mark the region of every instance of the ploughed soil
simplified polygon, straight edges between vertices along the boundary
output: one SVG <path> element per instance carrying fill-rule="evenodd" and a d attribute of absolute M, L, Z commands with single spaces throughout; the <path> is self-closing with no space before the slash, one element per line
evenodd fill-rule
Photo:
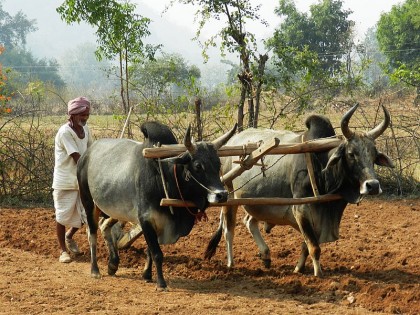
<path fill-rule="evenodd" d="M 231 269 L 226 268 L 226 252 L 224 239 L 220 244 L 216 254 L 211 261 L 203 260 L 203 254 L 212 234 L 218 226 L 219 208 L 207 209 L 208 222 L 198 222 L 189 236 L 181 239 L 176 244 L 161 246 L 164 253 L 164 274 L 168 283 L 168 291 L 156 291 L 156 284 L 144 282 L 141 276 L 145 257 L 145 242 L 141 236 L 129 249 L 120 251 L 120 268 L 115 276 L 107 275 L 107 252 L 103 238 L 99 236 L 99 263 L 103 279 L 90 278 L 90 257 L 86 232 L 84 227 L 74 236 L 83 253 L 68 264 L 58 263 L 59 252 L 55 234 L 54 210 L 50 208 L 10 209 L 1 208 L 0 213 L 0 314 L 222 314 L 420 314 L 420 201 L 416 199 L 396 199 L 390 200 L 369 198 L 358 205 L 349 205 L 344 212 L 340 233 L 341 237 L 338 241 L 322 245 L 321 263 L 324 273 L 324 278 L 314 278 L 311 260 L 307 261 L 305 274 L 294 274 L 293 270 L 300 253 L 301 235 L 289 227 L 277 226 L 268 234 L 262 232 L 272 252 L 272 269 L 266 269 L 259 258 L 257 248 L 242 222 L 243 212 L 239 214 L 234 245 L 235 267 Z"/>

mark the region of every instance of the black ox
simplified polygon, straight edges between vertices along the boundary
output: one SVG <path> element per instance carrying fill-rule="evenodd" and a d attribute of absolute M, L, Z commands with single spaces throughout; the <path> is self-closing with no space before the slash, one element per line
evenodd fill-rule
<path fill-rule="evenodd" d="M 340 194 L 342 199 L 325 203 L 297 205 L 247 205 L 243 206 L 247 214 L 243 220 L 256 242 L 265 265 L 269 267 L 271 263 L 270 251 L 263 239 L 258 227 L 259 220 L 265 222 L 267 233 L 274 225 L 289 225 L 302 233 L 304 241 L 301 248 L 301 255 L 294 272 L 303 272 L 308 254 L 312 259 L 315 276 L 322 276 L 322 271 L 319 261 L 321 253 L 320 243 L 335 241 L 339 236 L 339 227 L 343 212 L 348 203 L 358 203 L 364 195 L 376 195 L 381 193 L 381 187 L 374 170 L 374 164 L 393 168 L 393 162 L 376 148 L 374 140 L 384 132 L 390 123 L 390 114 L 383 106 L 384 119 L 380 124 L 370 131 L 362 134 L 351 131 L 348 126 L 350 119 L 357 108 L 357 104 L 343 116 L 341 122 L 341 129 L 345 139 L 342 144 L 328 152 L 310 153 L 319 194 Z M 313 189 L 310 180 L 304 154 L 290 154 L 288 155 L 267 155 L 263 161 L 267 169 L 262 175 L 259 168 L 255 167 L 226 184 L 230 192 L 235 190 L 234 195 L 238 198 L 274 197 L 293 198 L 314 197 Z M 240 145 L 250 142 L 268 141 L 278 136 L 280 143 L 298 143 L 315 139 L 335 136 L 334 130 L 328 118 L 318 115 L 312 115 L 305 120 L 308 130 L 301 134 L 285 131 L 249 129 L 234 136 L 226 145 Z M 227 245 L 228 267 L 233 267 L 233 241 L 237 207 L 233 206 L 222 206 L 220 225 L 209 244 L 204 257 L 211 259 L 221 238 L 223 228 Z M 235 158 L 229 157 L 222 161 L 222 169 L 225 174 L 234 166 Z"/>
<path fill-rule="evenodd" d="M 146 122 L 141 128 L 146 139 L 144 143 L 123 139 L 101 139 L 96 141 L 79 160 L 77 173 L 82 202 L 86 210 L 89 232 L 89 240 L 91 256 L 91 277 L 100 277 L 96 254 L 97 248 L 97 233 L 99 217 L 101 212 L 110 218 L 102 231 L 109 248 L 108 274 L 112 275 L 117 272 L 119 261 L 118 250 L 112 238 L 111 228 L 118 220 L 131 222 L 140 225 L 147 244 L 147 257 L 142 277 L 150 282 L 152 278 L 152 263 L 156 266 L 158 288 L 166 288 L 162 270 L 163 254 L 159 245 L 174 243 L 181 237 L 189 234 L 200 211 L 204 211 L 210 202 L 225 202 L 228 194 L 220 180 L 219 174 L 221 166 L 217 151 L 235 133 L 236 127 L 213 142 L 192 142 L 188 127 L 184 140 L 187 151 L 179 156 L 161 160 L 160 167 L 157 160 L 144 158 L 142 153 L 143 149 L 158 144 L 173 144 L 178 143 L 169 128 L 156 122 Z M 196 207 L 171 209 L 160 206 L 161 199 L 166 197 L 163 182 L 165 182 L 169 197 L 194 201 Z"/>

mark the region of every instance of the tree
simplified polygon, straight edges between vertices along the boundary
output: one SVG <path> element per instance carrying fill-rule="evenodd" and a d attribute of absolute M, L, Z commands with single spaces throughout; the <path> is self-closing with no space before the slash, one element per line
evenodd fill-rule
<path fill-rule="evenodd" d="M 33 81 L 39 80 L 46 83 L 50 83 L 59 88 L 64 86 L 65 84 L 59 74 L 59 64 L 54 58 L 50 59 L 43 58 L 41 59 L 35 58 L 31 52 L 24 48 L 17 47 L 6 51 L 1 58 L 4 67 L 9 68 L 11 78 L 14 79 L 9 82 L 10 89 L 14 90 L 26 85 Z"/>
<path fill-rule="evenodd" d="M 66 51 L 66 52 L 59 61 L 60 65 L 60 74 L 67 85 L 81 91 L 81 94 L 85 94 L 86 91 L 93 90 L 97 93 L 108 92 L 119 87 L 115 82 L 115 77 L 107 77 L 112 66 L 110 62 L 106 60 L 98 61 L 95 56 L 96 46 L 94 43 L 82 43 L 74 48 Z"/>
<path fill-rule="evenodd" d="M 111 60 L 118 57 L 120 84 L 120 92 L 124 114 L 127 114 L 131 106 L 130 104 L 129 81 L 130 77 L 129 70 L 129 64 L 139 62 L 146 58 L 153 59 L 154 54 L 158 46 L 154 46 L 144 43 L 143 39 L 151 34 L 147 28 L 151 20 L 133 12 L 137 6 L 127 1 L 109 0 L 66 0 L 57 10 L 63 19 L 69 24 L 76 22 L 84 21 L 96 28 L 98 47 L 96 54 L 99 60 L 103 58 Z"/>
<path fill-rule="evenodd" d="M 37 30 L 36 24 L 36 20 L 29 20 L 20 10 L 14 17 L 4 11 L 0 1 L 0 43 L 5 49 L 1 57 L 2 64 L 5 68 L 9 68 L 9 78 L 14 80 L 7 81 L 7 86 L 12 90 L 22 87 L 28 84 L 32 81 L 40 80 L 44 82 L 48 82 L 57 87 L 61 87 L 65 85 L 58 73 L 58 65 L 56 59 L 36 59 L 33 55 L 25 46 L 26 42 L 26 38 L 29 33 Z"/>
<path fill-rule="evenodd" d="M 342 10 L 342 0 L 324 0 L 310 6 L 309 13 L 299 12 L 292 0 L 280 0 L 275 12 L 283 21 L 275 31 L 273 36 L 267 42 L 267 47 L 272 49 L 274 55 L 273 62 L 277 71 L 273 76 L 277 79 L 272 81 L 293 99 L 297 101 L 299 111 L 307 106 L 310 99 L 318 95 L 328 99 L 334 96 L 340 88 L 350 83 L 354 85 L 357 81 L 352 74 L 349 53 L 353 46 L 352 37 L 352 21 L 348 20 L 351 10 Z"/>
<path fill-rule="evenodd" d="M 371 92 L 375 93 L 380 91 L 387 87 L 389 83 L 389 76 L 383 71 L 382 65 L 386 62 L 386 58 L 384 54 L 380 51 L 378 42 L 376 34 L 376 27 L 371 27 L 373 28 L 369 28 L 363 41 L 359 49 L 359 54 L 361 58 L 361 62 L 365 63 L 366 67 L 364 71 L 363 76 L 364 81 L 368 86 Z"/>
<path fill-rule="evenodd" d="M 420 2 L 417 0 L 406 0 L 404 3 L 393 6 L 389 13 L 383 13 L 380 18 L 377 27 L 377 36 L 380 48 L 387 58 L 389 67 L 388 71 L 392 73 L 393 77 L 407 84 L 417 88 L 417 101 L 420 97 L 420 56 L 419 52 L 420 48 Z"/>
<path fill-rule="evenodd" d="M 6 105 L 10 101 L 11 97 L 4 88 L 5 85 L 7 80 L 7 76 L 3 73 L 3 68 L 1 62 L 0 65 L 0 119 L 4 113 L 11 113 L 11 108 Z M 4 48 L 1 44 L 0 47 L 0 55 L 4 52 Z M 0 125 L 0 130 L 2 129 L 3 125 Z"/>
<path fill-rule="evenodd" d="M 253 7 L 250 0 L 177 0 L 183 4 L 190 4 L 195 5 L 199 8 L 195 14 L 199 24 L 195 39 L 198 40 L 205 25 L 212 18 L 219 21 L 224 20 L 225 26 L 218 32 L 203 43 L 203 56 L 208 57 L 206 52 L 208 48 L 217 46 L 218 39 L 221 40 L 220 47 L 223 57 L 226 51 L 230 53 L 238 54 L 241 65 L 241 70 L 238 76 L 241 86 L 241 95 L 238 106 L 238 130 L 243 130 L 244 109 L 245 99 L 248 98 L 248 108 L 249 120 L 248 125 L 256 127 L 258 123 L 258 114 L 255 116 L 254 97 L 254 79 L 251 66 L 253 56 L 259 65 L 258 69 L 263 72 L 267 57 L 265 54 L 257 56 L 255 53 L 256 49 L 256 42 L 254 34 L 246 30 L 246 22 L 249 20 L 259 21 L 266 25 L 267 23 L 261 19 L 258 13 L 260 6 Z M 259 94 L 255 96 L 259 99 Z"/>
<path fill-rule="evenodd" d="M 3 9 L 2 3 L 0 0 L 0 44 L 8 50 L 14 48 L 19 47 L 23 47 L 26 43 L 26 38 L 29 33 L 37 30 L 36 21 L 27 19 L 26 15 L 19 11 L 15 16 L 11 16 L 7 11 L 6 13 Z"/>
<path fill-rule="evenodd" d="M 152 99 L 156 100 L 163 98 L 164 94 L 169 93 L 171 87 L 175 86 L 179 88 L 182 88 L 188 84 L 192 78 L 198 79 L 201 77 L 199 68 L 193 65 L 191 67 L 179 54 L 171 54 L 163 53 L 162 57 L 157 57 L 156 60 L 147 61 L 141 64 L 134 65 L 130 70 L 132 74 L 132 82 L 136 89 L 140 91 L 142 95 L 148 99 Z"/>
<path fill-rule="evenodd" d="M 310 6 L 310 14 L 299 12 L 292 0 L 279 0 L 279 6 L 275 11 L 278 16 L 285 19 L 275 31 L 274 35 L 270 40 L 270 47 L 292 47 L 300 51 L 304 51 L 306 46 L 309 51 L 316 53 L 319 61 L 319 66 L 331 75 L 333 75 L 342 70 L 343 57 L 347 54 L 352 45 L 352 29 L 353 21 L 348 20 L 348 16 L 353 12 L 350 10 L 342 10 L 342 0 L 324 0 L 319 3 Z"/>

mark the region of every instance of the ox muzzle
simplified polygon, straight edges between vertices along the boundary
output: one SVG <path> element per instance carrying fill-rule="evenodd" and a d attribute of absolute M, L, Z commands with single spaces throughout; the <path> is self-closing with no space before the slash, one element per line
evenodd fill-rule
<path fill-rule="evenodd" d="M 209 191 L 209 193 L 207 195 L 207 199 L 209 203 L 218 203 L 227 201 L 228 197 L 228 193 L 227 190 L 215 190 L 213 191 Z"/>
<path fill-rule="evenodd" d="M 360 194 L 363 195 L 378 195 L 382 193 L 382 190 L 379 181 L 376 179 L 372 179 L 364 181 L 360 188 Z"/>

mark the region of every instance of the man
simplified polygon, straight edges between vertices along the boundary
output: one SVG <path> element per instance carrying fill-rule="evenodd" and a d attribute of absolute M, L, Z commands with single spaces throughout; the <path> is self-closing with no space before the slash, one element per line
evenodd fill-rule
<path fill-rule="evenodd" d="M 86 222 L 86 217 L 84 209 L 80 199 L 76 172 L 77 168 L 77 162 L 80 157 L 92 143 L 92 139 L 90 131 L 86 124 L 90 113 L 90 102 L 84 97 L 78 97 L 68 102 L 68 122 L 60 127 L 55 138 L 55 161 L 53 181 L 52 187 L 56 220 L 56 231 L 61 253 L 58 260 L 63 263 L 68 263 L 72 261 L 69 252 L 75 255 L 81 254 L 77 244 L 73 239 L 73 236 L 82 224 Z M 66 226 L 71 228 L 66 232 Z"/>

